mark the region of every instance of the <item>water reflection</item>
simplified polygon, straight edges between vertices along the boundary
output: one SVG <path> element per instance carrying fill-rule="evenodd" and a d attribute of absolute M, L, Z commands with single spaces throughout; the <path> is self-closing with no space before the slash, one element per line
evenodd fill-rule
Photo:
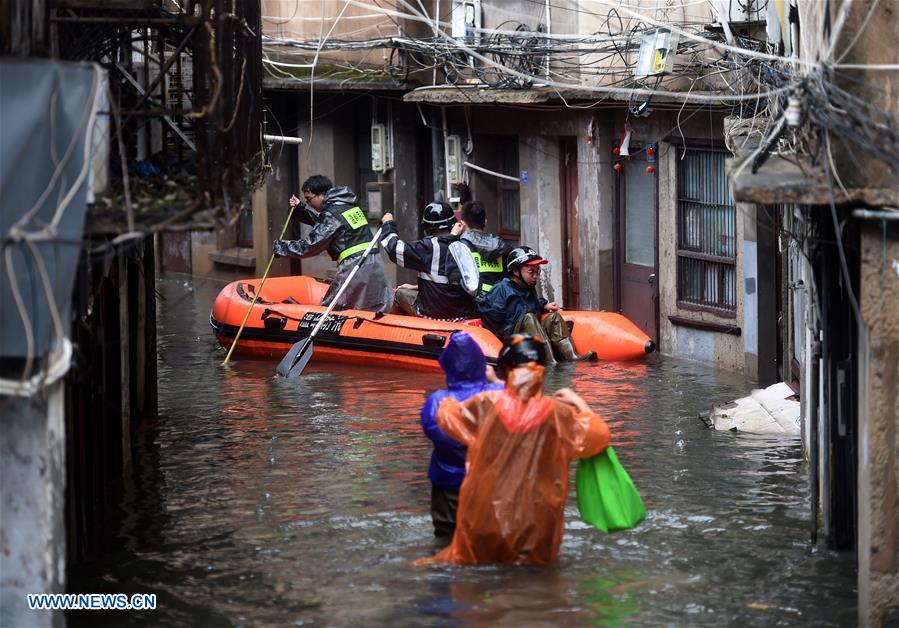
<path fill-rule="evenodd" d="M 160 605 L 155 612 L 71 615 L 70 625 L 280 625 L 294 623 L 325 625 L 749 625 L 794 624 L 839 625 L 855 623 L 853 557 L 815 550 L 808 545 L 808 490 L 799 441 L 708 431 L 696 417 L 712 404 L 744 395 L 748 389 L 742 379 L 694 364 L 656 358 L 641 364 L 579 363 L 556 367 L 546 380 L 549 389 L 570 385 L 609 420 L 617 452 L 648 504 L 648 518 L 634 531 L 605 535 L 579 521 L 574 500 L 570 499 L 559 564 L 549 569 L 412 567 L 411 560 L 435 553 L 428 508 L 428 441 L 419 433 L 419 409 L 428 393 L 443 385 L 441 374 L 312 364 L 299 380 L 275 378 L 273 362 L 238 359 L 224 370 L 207 323 L 215 286 L 188 293 L 180 282 L 163 282 L 159 288 L 174 308 L 160 308 L 160 419 L 137 432 L 133 480 L 110 534 L 109 555 L 71 575 L 71 589 L 84 592 L 154 592 Z"/>

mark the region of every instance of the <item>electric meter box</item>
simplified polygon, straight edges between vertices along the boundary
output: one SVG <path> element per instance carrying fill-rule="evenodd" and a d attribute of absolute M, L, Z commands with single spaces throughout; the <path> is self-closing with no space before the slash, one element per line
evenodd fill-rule
<path fill-rule="evenodd" d="M 382 174 L 393 167 L 393 156 L 391 140 L 387 133 L 387 127 L 383 124 L 373 124 L 371 127 L 371 150 L 372 170 Z"/>
<path fill-rule="evenodd" d="M 370 220 L 376 220 L 381 218 L 385 212 L 394 212 L 394 185 L 390 182 L 367 182 L 365 187 L 366 193 L 366 200 L 367 218 Z"/>
<path fill-rule="evenodd" d="M 665 27 L 644 32 L 635 72 L 635 78 L 643 78 L 671 73 L 677 49 L 679 34 Z"/>
<path fill-rule="evenodd" d="M 446 150 L 447 156 L 446 160 L 447 174 L 451 184 L 457 184 L 462 182 L 462 167 L 463 163 L 461 138 L 457 135 L 449 135 L 446 139 Z"/>
<path fill-rule="evenodd" d="M 454 0 L 452 12 L 452 28 L 451 33 L 454 39 L 463 39 L 472 44 L 479 37 L 482 24 L 481 0 Z"/>

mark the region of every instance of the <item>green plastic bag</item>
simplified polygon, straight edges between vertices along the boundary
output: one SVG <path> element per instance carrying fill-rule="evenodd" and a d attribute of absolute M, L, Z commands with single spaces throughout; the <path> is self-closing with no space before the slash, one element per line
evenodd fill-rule
<path fill-rule="evenodd" d="M 608 447 L 601 453 L 588 459 L 579 459 L 576 474 L 577 501 L 582 520 L 605 532 L 628 529 L 632 528 L 645 518 L 646 510 L 642 500 L 631 479 L 620 463 L 612 447 Z"/>

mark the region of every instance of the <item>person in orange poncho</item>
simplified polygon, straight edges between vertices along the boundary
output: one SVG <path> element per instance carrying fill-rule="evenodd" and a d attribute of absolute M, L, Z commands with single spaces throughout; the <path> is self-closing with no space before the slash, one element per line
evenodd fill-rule
<path fill-rule="evenodd" d="M 509 338 L 499 356 L 496 372 L 505 382 L 505 390 L 480 393 L 461 403 L 451 398 L 441 401 L 436 422 L 444 432 L 468 447 L 466 463 L 468 471 L 460 490 L 457 526 L 450 546 L 434 556 L 417 560 L 416 564 L 430 563 L 543 565 L 555 562 L 561 543 L 564 525 L 564 508 L 568 495 L 570 461 L 574 458 L 587 458 L 602 452 L 610 443 L 610 432 L 604 420 L 592 411 L 576 393 L 565 387 L 550 397 L 543 396 L 545 345 L 540 339 L 523 334 L 516 334 Z"/>

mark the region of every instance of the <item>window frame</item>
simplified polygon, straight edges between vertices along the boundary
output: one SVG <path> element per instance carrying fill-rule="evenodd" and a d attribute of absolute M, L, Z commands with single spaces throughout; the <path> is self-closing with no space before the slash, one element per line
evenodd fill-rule
<path fill-rule="evenodd" d="M 497 178 L 495 210 L 496 214 L 494 223 L 497 228 L 497 235 L 506 240 L 519 241 L 521 233 L 521 194 L 519 181 L 514 182 L 503 178 Z M 498 171 L 509 176 L 519 177 L 518 168 L 520 166 L 519 141 L 516 136 L 496 136 L 495 143 L 498 159 Z M 514 230 L 505 228 L 502 219 L 502 201 L 504 192 L 514 192 L 516 196 L 518 228 Z M 514 146 L 514 160 L 515 172 L 503 172 L 503 165 L 502 157 L 505 144 L 511 153 Z"/>
<path fill-rule="evenodd" d="M 675 246 L 676 268 L 676 302 L 679 309 L 685 310 L 707 312 L 722 318 L 736 319 L 738 307 L 738 270 L 737 221 L 738 217 L 736 204 L 728 187 L 728 197 L 731 202 L 727 205 L 710 202 L 706 199 L 689 199 L 685 197 L 681 163 L 679 160 L 675 170 Z M 700 252 L 684 247 L 683 236 L 683 226 L 685 218 L 684 205 L 689 202 L 732 209 L 733 234 L 725 234 L 733 237 L 733 256 Z M 683 295 L 685 280 L 682 260 L 691 259 L 712 264 L 718 267 L 733 267 L 733 303 L 731 307 L 719 299 L 717 304 L 707 302 L 703 303 L 685 299 Z M 727 154 L 726 148 L 719 143 L 710 141 L 688 141 L 684 143 L 672 142 L 679 151 L 710 152 Z M 724 273 L 719 271 L 721 279 L 720 287 L 722 296 L 726 289 L 723 281 Z M 721 174 L 726 180 L 726 171 L 723 170 Z"/>

